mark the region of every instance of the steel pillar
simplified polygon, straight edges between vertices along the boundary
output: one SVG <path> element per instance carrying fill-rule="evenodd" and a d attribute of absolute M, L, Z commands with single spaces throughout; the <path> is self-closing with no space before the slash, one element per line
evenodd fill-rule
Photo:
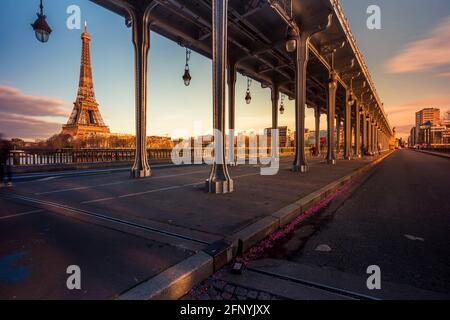
<path fill-rule="evenodd" d="M 278 107 L 280 95 L 278 83 L 274 82 L 271 88 L 272 113 L 272 129 L 277 130 L 278 128 Z M 271 139 L 272 157 L 276 160 L 279 156 L 279 152 L 277 143 L 277 139 L 272 135 L 271 134 Z"/>
<path fill-rule="evenodd" d="M 358 102 L 357 102 L 353 105 L 355 105 L 355 116 L 356 114 L 355 123 L 355 158 L 361 158 L 361 118 L 360 107 Z"/>
<path fill-rule="evenodd" d="M 141 178 L 151 176 L 151 170 L 148 163 L 146 141 L 147 98 L 147 86 L 148 64 L 148 54 L 150 47 L 150 18 L 146 11 L 135 11 L 132 20 L 132 34 L 135 53 L 135 71 L 136 95 L 135 99 L 136 109 L 136 146 L 135 159 L 131 174 L 135 178 Z"/>
<path fill-rule="evenodd" d="M 317 107 L 314 109 L 315 123 L 315 147 L 316 151 L 315 156 L 319 156 L 321 155 L 321 151 L 320 148 L 321 147 L 320 140 L 320 109 L 321 108 Z"/>
<path fill-rule="evenodd" d="M 228 62 L 227 74 L 228 88 L 228 110 L 229 120 L 228 118 L 229 126 L 229 142 L 228 144 L 229 148 L 228 159 L 230 164 L 235 165 L 236 163 L 235 150 L 234 146 L 235 130 L 235 108 L 236 90 L 237 68 L 236 62 L 229 59 Z"/>
<path fill-rule="evenodd" d="M 296 148 L 295 157 L 293 165 L 293 171 L 303 173 L 307 171 L 308 167 L 305 154 L 305 117 L 306 95 L 307 68 L 309 57 L 308 41 L 309 37 L 307 34 L 298 34 L 296 52 L 296 90 L 295 113 L 296 135 Z"/>
<path fill-rule="evenodd" d="M 372 123 L 370 119 L 368 119 L 368 154 L 371 155 L 373 154 L 373 134 Z"/>
<path fill-rule="evenodd" d="M 352 92 L 347 91 L 346 98 L 346 102 L 344 120 L 344 159 L 349 160 L 351 159 L 352 150 L 351 122 L 351 109 L 353 105 L 354 101 L 353 94 Z"/>
<path fill-rule="evenodd" d="M 375 123 L 376 122 L 372 121 L 372 154 L 375 155 L 376 153 L 376 148 L 377 150 L 376 143 L 376 130 Z"/>
<path fill-rule="evenodd" d="M 366 155 L 368 152 L 368 126 L 367 121 L 366 114 L 363 110 L 362 120 L 363 119 L 363 128 L 362 139 L 362 151 L 363 155 Z"/>
<path fill-rule="evenodd" d="M 213 63 L 213 118 L 214 140 L 214 161 L 209 178 L 206 182 L 206 187 L 209 193 L 221 194 L 233 192 L 233 181 L 229 176 L 227 164 L 225 158 L 225 82 L 227 55 L 227 37 L 228 5 L 228 0 L 212 0 L 212 18 L 213 26 L 212 31 Z"/>
<path fill-rule="evenodd" d="M 342 127 L 341 123 L 341 119 L 339 115 L 338 115 L 336 119 L 336 158 L 339 159 L 340 152 L 341 148 L 341 135 L 340 135 Z"/>
<path fill-rule="evenodd" d="M 337 73 L 333 70 L 330 72 L 328 96 L 327 121 L 327 138 L 328 142 L 327 155 L 326 160 L 328 164 L 334 165 L 336 164 L 335 149 L 334 129 L 335 129 L 334 123 L 335 121 L 336 94 L 337 88 Z"/>

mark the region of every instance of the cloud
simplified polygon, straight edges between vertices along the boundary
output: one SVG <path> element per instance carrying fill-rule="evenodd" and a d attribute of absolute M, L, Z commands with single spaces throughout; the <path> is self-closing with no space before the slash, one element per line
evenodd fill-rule
<path fill-rule="evenodd" d="M 47 138 L 61 131 L 61 124 L 49 122 L 37 119 L 30 117 L 22 116 L 0 112 L 0 129 L 1 133 L 5 135 L 6 138 L 21 138 L 27 140 L 33 140 L 43 138 Z"/>
<path fill-rule="evenodd" d="M 0 112 L 12 114 L 32 116 L 54 116 L 67 117 L 69 112 L 65 109 L 66 105 L 64 101 L 54 98 L 37 96 L 25 95 L 18 89 L 10 86 L 0 85 Z"/>
<path fill-rule="evenodd" d="M 67 117 L 68 113 L 66 109 L 67 104 L 63 101 L 59 99 L 48 97 L 25 95 L 17 88 L 0 83 L 0 132 L 8 138 L 20 138 L 28 140 L 34 140 L 38 138 L 47 138 L 56 133 L 61 132 L 61 123 L 49 122 L 39 117 Z"/>
<path fill-rule="evenodd" d="M 391 73 L 407 73 L 429 71 L 436 71 L 437 69 L 441 69 L 438 75 L 447 77 L 450 76 L 450 72 L 442 72 L 442 68 L 448 69 L 450 65 L 450 17 L 447 17 L 434 29 L 428 37 L 409 44 L 386 64 L 387 71 Z"/>

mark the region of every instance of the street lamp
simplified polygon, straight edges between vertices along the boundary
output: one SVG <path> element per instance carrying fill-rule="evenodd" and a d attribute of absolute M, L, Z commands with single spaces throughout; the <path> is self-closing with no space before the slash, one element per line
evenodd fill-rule
<path fill-rule="evenodd" d="M 283 93 L 281 96 L 280 110 L 279 108 L 279 110 L 281 115 L 283 115 L 285 111 L 284 102 L 285 97 Z"/>
<path fill-rule="evenodd" d="M 250 89 L 252 81 L 252 79 L 248 78 L 247 79 L 247 89 L 246 93 L 245 100 L 247 104 L 250 104 L 252 99 Z"/>
<path fill-rule="evenodd" d="M 297 37 L 295 32 L 294 29 L 293 29 L 289 27 L 287 31 L 286 41 L 285 45 L 286 49 L 287 52 L 291 53 L 295 51 L 297 46 Z"/>
<path fill-rule="evenodd" d="M 189 63 L 191 54 L 191 50 L 187 48 L 186 49 L 186 61 L 184 74 L 182 78 L 184 82 L 185 86 L 189 86 L 192 79 L 191 74 L 190 76 Z"/>
<path fill-rule="evenodd" d="M 38 41 L 45 43 L 47 42 L 52 31 L 52 29 L 51 29 L 46 21 L 46 17 L 43 12 L 43 7 L 42 0 L 40 0 L 40 11 L 37 15 L 37 20 L 32 24 L 30 25 L 32 26 L 34 31 L 35 31 L 35 35 Z"/>

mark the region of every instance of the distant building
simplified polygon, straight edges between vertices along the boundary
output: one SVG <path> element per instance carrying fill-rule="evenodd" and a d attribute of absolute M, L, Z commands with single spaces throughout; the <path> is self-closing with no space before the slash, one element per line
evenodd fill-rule
<path fill-rule="evenodd" d="M 444 145 L 444 136 L 447 130 L 445 126 L 438 125 L 434 125 L 430 120 L 424 124 L 420 126 L 418 137 L 418 145 L 435 146 Z"/>
<path fill-rule="evenodd" d="M 283 126 L 278 128 L 279 132 L 279 144 L 280 148 L 290 147 L 289 146 L 288 126 Z M 266 128 L 264 131 L 266 136 L 270 138 L 271 138 L 271 132 L 272 128 Z"/>
<path fill-rule="evenodd" d="M 408 141 L 409 146 L 415 146 L 416 144 L 416 127 L 412 127 L 410 131 L 410 135 Z"/>
<path fill-rule="evenodd" d="M 421 133 L 419 129 L 423 126 L 423 125 L 431 123 L 432 126 L 440 126 L 441 122 L 440 113 L 440 109 L 434 108 L 426 108 L 416 113 L 416 123 L 415 127 L 416 129 L 415 138 L 416 144 L 420 144 L 425 143 L 420 139 Z"/>

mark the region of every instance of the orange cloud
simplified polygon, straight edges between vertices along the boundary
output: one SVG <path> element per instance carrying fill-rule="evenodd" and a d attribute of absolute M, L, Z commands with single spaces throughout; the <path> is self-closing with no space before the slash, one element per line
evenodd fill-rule
<path fill-rule="evenodd" d="M 0 132 L 8 138 L 21 138 L 29 140 L 33 140 L 37 138 L 46 138 L 60 131 L 61 129 L 61 124 L 47 121 L 38 117 L 67 117 L 68 113 L 65 108 L 66 104 L 65 102 L 55 98 L 37 96 L 25 95 L 18 89 L 10 86 L 0 85 Z"/>
<path fill-rule="evenodd" d="M 64 117 L 68 116 L 68 112 L 65 109 L 66 103 L 58 99 L 47 97 L 24 95 L 19 89 L 8 86 L 0 85 L 0 112 L 12 114 L 31 116 L 60 116 Z"/>
<path fill-rule="evenodd" d="M 390 60 L 386 65 L 387 71 L 391 73 L 406 73 L 426 71 L 433 71 L 439 68 L 439 76 L 450 76 L 450 72 L 446 71 L 442 72 L 442 68 L 448 69 L 450 66 L 450 17 L 448 17 L 436 27 L 429 36 L 421 40 L 409 44 L 397 55 Z"/>
<path fill-rule="evenodd" d="M 0 113 L 0 130 L 3 135 L 7 138 L 21 138 L 27 140 L 33 140 L 41 138 L 47 138 L 61 131 L 61 124 L 49 122 L 24 116 L 14 115 L 15 114 Z"/>

